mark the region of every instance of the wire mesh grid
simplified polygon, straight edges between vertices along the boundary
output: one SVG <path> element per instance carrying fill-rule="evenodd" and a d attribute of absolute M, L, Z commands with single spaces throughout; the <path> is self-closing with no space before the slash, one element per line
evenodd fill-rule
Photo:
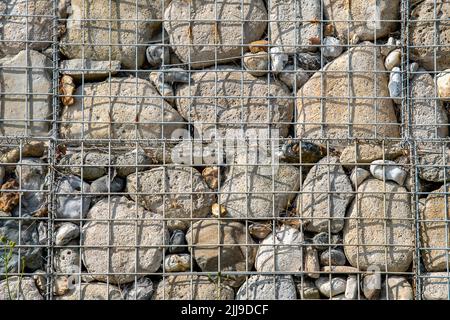
<path fill-rule="evenodd" d="M 250 0 L 7 0 L 0 3 L 0 98 L 1 107 L 0 172 L 0 299 L 321 299 L 325 300 L 406 299 L 450 299 L 448 190 L 448 133 L 450 1 Z"/>

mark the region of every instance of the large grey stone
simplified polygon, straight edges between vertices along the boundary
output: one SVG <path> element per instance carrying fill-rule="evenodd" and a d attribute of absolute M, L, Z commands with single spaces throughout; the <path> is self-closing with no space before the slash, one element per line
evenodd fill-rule
<path fill-rule="evenodd" d="M 35 284 L 34 278 L 28 277 L 22 277 L 14 276 L 0 282 L 0 300 L 43 300 L 43 298 Z"/>
<path fill-rule="evenodd" d="M 296 286 L 291 276 L 253 275 L 247 279 L 245 283 L 240 287 L 236 295 L 236 300 L 293 300 L 297 299 Z"/>

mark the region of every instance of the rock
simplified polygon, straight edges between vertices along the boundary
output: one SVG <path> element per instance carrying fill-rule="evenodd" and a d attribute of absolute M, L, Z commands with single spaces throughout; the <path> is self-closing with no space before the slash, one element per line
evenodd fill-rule
<path fill-rule="evenodd" d="M 91 198 L 83 194 L 90 193 L 90 186 L 86 183 L 76 176 L 64 176 L 56 182 L 56 199 L 57 203 L 56 214 L 56 218 L 69 219 L 81 219 L 85 217 L 89 209 Z"/>
<path fill-rule="evenodd" d="M 271 62 L 271 70 L 275 73 L 282 71 L 288 62 L 289 57 L 288 56 L 283 50 L 281 47 L 274 47 L 269 50 L 270 54 Z"/>
<path fill-rule="evenodd" d="M 21 215 L 34 215 L 45 206 L 47 197 L 45 184 L 48 170 L 47 164 L 39 158 L 23 158 L 16 167 L 16 175 L 18 179 L 21 190 L 30 190 L 28 191 L 23 191 L 21 199 Z"/>
<path fill-rule="evenodd" d="M 391 71 L 393 71 L 393 69 L 400 66 L 401 64 L 401 57 L 402 55 L 401 50 L 397 49 L 388 54 L 385 60 L 385 66 L 386 70 Z"/>
<path fill-rule="evenodd" d="M 189 70 L 185 70 L 182 68 L 168 68 L 158 72 L 158 76 L 161 82 L 165 82 L 170 84 L 179 83 L 190 83 L 191 79 L 191 73 Z"/>
<path fill-rule="evenodd" d="M 297 51 L 314 51 L 318 48 L 311 46 L 310 38 L 321 38 L 321 24 L 313 22 L 321 20 L 321 14 L 322 10 L 320 1 L 314 1 L 302 0 L 293 2 L 282 0 L 272 0 L 268 6 L 269 18 L 270 20 L 269 25 L 271 44 L 282 47 L 284 52 L 291 54 Z"/>
<path fill-rule="evenodd" d="M 172 254 L 170 255 L 166 255 L 166 256 L 164 260 L 164 268 L 165 272 L 181 272 L 190 271 L 191 267 L 191 256 L 188 254 Z"/>
<path fill-rule="evenodd" d="M 137 277 L 142 277 L 133 273 L 152 273 L 157 271 L 161 265 L 163 253 L 162 247 L 168 243 L 169 235 L 163 224 L 162 217 L 146 210 L 124 197 L 112 197 L 108 199 L 102 199 L 91 208 L 87 215 L 87 219 L 95 219 L 83 225 L 82 234 L 82 259 L 87 270 L 91 273 L 98 273 L 93 275 L 97 280 L 123 284 L 133 281 Z M 94 221 L 101 219 L 106 219 L 110 217 L 115 220 L 109 221 Z M 143 246 L 136 253 L 135 246 Z M 118 273 L 108 277 L 107 272 Z M 119 219 L 130 219 L 129 222 L 120 221 Z M 129 246 L 121 249 L 117 246 Z M 138 234 L 139 238 L 135 239 Z"/>
<path fill-rule="evenodd" d="M 143 149 L 138 148 L 124 154 L 118 155 L 115 160 L 114 164 L 116 168 L 116 172 L 119 177 L 125 177 L 133 173 L 142 171 L 147 169 L 149 165 L 153 162 Z"/>
<path fill-rule="evenodd" d="M 305 250 L 305 266 L 304 270 L 310 278 L 312 278 L 316 279 L 320 277 L 320 268 L 319 259 L 318 255 L 317 250 L 310 246 L 307 246 Z"/>
<path fill-rule="evenodd" d="M 153 284 L 152 280 L 146 277 L 144 277 L 137 280 L 132 283 L 127 284 L 123 289 L 123 296 L 125 300 L 150 300 L 154 292 Z"/>
<path fill-rule="evenodd" d="M 296 288 L 295 284 L 291 276 L 281 276 L 259 275 L 254 275 L 249 277 L 243 285 L 239 289 L 236 294 L 236 300 L 293 300 L 297 299 Z"/>
<path fill-rule="evenodd" d="M 354 274 L 359 273 L 359 270 L 356 268 L 349 266 L 324 266 L 321 271 L 324 273 L 343 274 Z"/>
<path fill-rule="evenodd" d="M 450 191 L 443 186 L 441 188 L 429 194 L 425 203 L 425 209 L 419 213 L 421 221 L 419 230 L 421 245 L 421 253 L 425 269 L 430 272 L 441 271 L 446 271 L 450 266 L 448 262 L 448 250 L 443 250 L 447 248 L 450 240 L 450 235 L 448 231 L 448 225 L 446 221 L 446 213 L 450 212 L 448 205 L 448 199 L 445 193 Z"/>
<path fill-rule="evenodd" d="M 243 50 L 248 50 L 247 44 L 260 39 L 266 28 L 267 12 L 263 0 L 244 0 L 239 3 L 227 1 L 219 3 L 203 0 L 194 0 L 188 3 L 183 0 L 173 0 L 166 8 L 164 16 L 164 27 L 168 34 L 173 51 L 183 63 L 188 63 L 194 68 L 199 68 L 214 65 L 218 59 L 223 63 L 238 58 Z M 240 17 L 252 17 L 251 21 L 247 19 L 243 33 Z M 208 19 L 210 22 L 203 21 Z M 237 17 L 232 19 L 229 17 Z M 245 46 L 241 46 L 242 42 Z"/>
<path fill-rule="evenodd" d="M 315 282 L 316 287 L 318 288 L 321 294 L 327 297 L 332 297 L 340 294 L 345 292 L 346 288 L 346 280 L 342 278 L 336 277 L 331 278 L 331 279 L 327 276 L 323 276 L 318 279 Z"/>
<path fill-rule="evenodd" d="M 168 249 L 170 253 L 182 253 L 187 251 L 187 244 L 184 232 L 181 230 L 174 230 L 171 235 L 170 238 L 169 243 L 170 245 L 169 249 Z"/>
<path fill-rule="evenodd" d="M 343 47 L 339 40 L 334 37 L 328 36 L 323 39 L 322 48 L 322 55 L 327 58 L 336 58 L 340 56 L 344 48 Z"/>
<path fill-rule="evenodd" d="M 163 44 L 153 44 L 155 45 L 150 45 L 146 50 L 146 56 L 147 60 L 152 67 L 158 68 L 164 65 L 166 65 L 170 64 L 170 51 L 168 46 Z"/>
<path fill-rule="evenodd" d="M 318 70 L 323 66 L 325 65 L 326 61 L 322 61 L 325 59 L 322 59 L 321 54 L 315 53 L 301 52 L 303 53 L 298 53 L 296 54 L 297 66 L 302 69 L 307 71 L 312 75 L 313 70 Z"/>
<path fill-rule="evenodd" d="M 344 266 L 346 263 L 346 259 L 344 254 L 343 251 L 335 249 L 330 249 L 322 252 L 320 256 L 320 262 L 322 266 L 330 266 L 328 265 L 335 266 Z"/>
<path fill-rule="evenodd" d="M 19 190 L 19 184 L 16 180 L 10 179 L 1 186 L 1 190 L 5 190 L 0 193 L 0 211 L 5 213 L 7 216 L 11 216 L 11 212 L 16 208 L 20 201 L 20 196 L 19 192 L 13 190 Z"/>
<path fill-rule="evenodd" d="M 409 38 L 413 47 L 411 51 L 411 59 L 416 61 L 427 70 L 432 71 L 441 71 L 450 67 L 450 47 L 446 46 L 437 46 L 434 39 L 439 39 L 437 43 L 445 44 L 450 42 L 450 30 L 446 24 L 446 22 L 450 14 L 450 3 L 445 2 L 441 3 L 437 6 L 435 6 L 434 0 L 425 0 L 417 5 L 412 11 L 410 20 L 411 24 L 411 28 L 409 28 Z"/>
<path fill-rule="evenodd" d="M 373 161 L 370 167 L 370 171 L 373 176 L 374 177 L 382 181 L 390 180 L 395 182 L 401 186 L 403 186 L 408 173 L 400 166 L 396 162 L 388 160 L 377 160 Z"/>
<path fill-rule="evenodd" d="M 161 77 L 162 73 L 156 72 L 151 72 L 149 78 L 149 79 L 152 84 L 157 90 L 160 95 L 171 105 L 173 105 L 175 96 L 173 86 L 170 84 L 163 81 Z"/>
<path fill-rule="evenodd" d="M 381 46 L 380 51 L 381 49 L 381 54 L 385 57 L 387 57 L 390 53 L 396 49 L 397 49 L 396 43 L 396 39 L 392 37 L 389 37 L 387 42 L 386 45 Z"/>
<path fill-rule="evenodd" d="M 219 196 L 219 203 L 223 204 L 228 212 L 228 216 L 239 219 L 254 218 L 263 218 L 278 217 L 280 212 L 284 211 L 293 200 L 299 188 L 300 182 L 300 172 L 296 167 L 284 164 L 278 166 L 278 170 L 275 169 L 274 175 L 270 174 L 265 174 L 262 167 L 247 167 L 248 173 L 242 172 L 242 168 L 236 168 L 235 173 L 229 175 L 226 179 L 222 186 L 222 192 Z"/>
<path fill-rule="evenodd" d="M 445 70 L 436 76 L 436 79 L 438 94 L 441 100 L 446 102 L 450 101 L 450 69 Z"/>
<path fill-rule="evenodd" d="M 218 269 L 223 273 L 230 271 L 245 271 L 251 269 L 255 260 L 256 247 L 251 245 L 256 244 L 246 231 L 245 225 L 234 221 L 207 220 L 204 220 L 193 223 L 187 233 L 186 238 L 188 245 L 194 247 L 189 247 L 190 252 L 203 272 L 217 272 Z M 224 280 L 232 286 L 238 286 L 245 280 L 245 275 L 235 276 L 230 274 L 228 279 Z M 220 253 L 220 266 L 219 263 L 219 251 Z M 219 243 L 222 246 L 218 247 Z"/>
<path fill-rule="evenodd" d="M 281 82 L 272 78 L 268 86 L 268 79 L 263 77 L 255 77 L 235 67 L 220 67 L 212 69 L 208 69 L 203 72 L 194 72 L 191 85 L 184 84 L 176 87 L 175 93 L 178 98 L 176 102 L 177 108 L 181 115 L 190 122 L 202 137 L 207 137 L 217 129 L 217 133 L 222 137 L 231 138 L 242 129 L 244 123 L 247 130 L 254 129 L 267 130 L 267 123 L 271 123 L 271 128 L 280 130 L 279 135 L 283 137 L 287 135 L 289 127 L 286 123 L 292 121 L 293 103 L 288 88 Z M 269 99 L 270 109 L 270 116 L 267 112 L 269 107 L 267 97 L 275 97 Z M 219 88 L 215 88 L 215 82 L 223 83 Z M 211 92 L 215 92 L 216 97 L 211 97 Z M 239 91 L 239 97 L 236 96 Z"/>
<path fill-rule="evenodd" d="M 330 248 L 332 248 L 330 249 L 336 248 L 337 245 L 342 243 L 342 240 L 340 235 L 336 234 L 332 234 L 331 236 L 326 232 L 320 232 L 315 235 L 312 239 L 312 241 L 316 249 L 320 251 L 326 250 Z"/>
<path fill-rule="evenodd" d="M 48 222 L 46 221 L 40 221 L 38 224 L 37 228 L 38 234 L 39 244 L 42 245 L 47 245 L 48 241 Z"/>
<path fill-rule="evenodd" d="M 390 74 L 390 78 L 388 86 L 390 96 L 397 105 L 401 105 L 402 100 L 403 88 L 402 82 L 401 69 L 397 67 L 394 67 L 391 72 Z"/>
<path fill-rule="evenodd" d="M 227 212 L 224 206 L 216 203 L 212 205 L 211 213 L 214 218 L 218 218 L 225 217 L 227 213 Z"/>
<path fill-rule="evenodd" d="M 5 175 L 6 171 L 4 167 L 2 166 L 0 166 L 0 185 L 3 185 Z"/>
<path fill-rule="evenodd" d="M 69 282 L 68 281 L 68 277 L 64 276 L 56 276 L 53 282 L 53 294 L 56 296 L 62 296 L 69 292 L 70 290 L 69 286 L 70 286 Z"/>
<path fill-rule="evenodd" d="M 450 180 L 450 170 L 449 166 L 450 158 L 450 150 L 445 146 L 443 151 L 441 147 L 442 146 L 434 144 L 437 148 L 430 152 L 425 151 L 423 154 L 419 154 L 418 158 L 417 169 L 419 173 L 419 177 L 424 180 L 432 182 L 437 182 L 442 183 L 442 182 Z"/>
<path fill-rule="evenodd" d="M 290 163 L 313 164 L 317 162 L 325 156 L 326 152 L 323 148 L 313 143 L 293 140 L 289 139 L 281 146 L 280 151 L 277 155 L 281 158 L 279 159 Z"/>
<path fill-rule="evenodd" d="M 80 272 L 81 268 L 80 263 L 80 250 L 78 241 L 72 241 L 67 244 L 67 246 L 60 249 L 55 249 L 54 260 L 54 267 L 56 272 L 59 273 L 70 276 Z"/>
<path fill-rule="evenodd" d="M 153 212 L 164 214 L 165 218 L 191 218 L 202 218 L 207 216 L 212 205 L 215 201 L 214 196 L 198 171 L 190 167 L 160 167 L 147 171 L 140 172 L 137 176 L 134 172 L 127 177 L 127 189 L 132 199 L 136 200 L 137 196 L 132 193 L 142 193 L 138 198 L 140 203 L 147 209 Z M 163 197 L 162 192 L 171 194 Z"/>
<path fill-rule="evenodd" d="M 413 289 L 411 285 L 405 277 L 399 276 L 389 276 L 387 280 L 383 284 L 381 292 L 380 300 L 414 300 L 414 294 Z"/>
<path fill-rule="evenodd" d="M 358 279 L 357 275 L 349 275 L 346 282 L 345 295 L 345 299 L 350 300 L 354 300 L 358 299 L 359 294 L 358 293 Z"/>
<path fill-rule="evenodd" d="M 8 280 L 4 280 L 0 282 L 0 300 L 44 300 L 38 289 L 35 284 L 35 282 L 32 277 L 23 277 L 13 276 L 8 278 Z"/>
<path fill-rule="evenodd" d="M 0 52 L 6 55 L 14 55 L 25 49 L 32 50 L 42 50 L 50 46 L 52 42 L 53 32 L 53 19 L 49 9 L 53 7 L 53 2 L 49 0 L 6 0 L 0 3 L 0 14 L 2 18 Z"/>
<path fill-rule="evenodd" d="M 101 283 L 82 283 L 79 285 L 75 285 L 74 289 L 64 296 L 56 297 L 56 300 L 122 300 L 123 298 L 120 289 L 116 286 L 111 284 Z"/>
<path fill-rule="evenodd" d="M 244 66 L 247 71 L 247 72 L 256 77 L 263 76 L 267 74 L 269 70 L 269 56 L 267 52 L 263 52 L 253 53 L 246 53 L 243 58 L 243 62 Z"/>
<path fill-rule="evenodd" d="M 372 44 L 366 42 L 351 49 L 327 65 L 319 72 L 315 73 L 297 93 L 298 99 L 297 138 L 307 139 L 346 139 L 350 136 L 358 139 L 377 138 L 399 138 L 399 127 L 391 99 L 380 99 L 374 104 L 374 97 L 389 97 L 388 84 L 388 77 L 385 71 L 379 48 L 374 48 Z M 329 145 L 341 150 L 346 146 L 336 140 Z M 345 80 L 349 76 L 348 72 L 352 72 L 350 78 L 351 88 Z M 348 106 L 348 99 L 349 91 L 353 99 Z M 327 99 L 327 103 L 323 104 L 322 97 Z M 362 69 L 365 72 L 357 72 Z"/>
<path fill-rule="evenodd" d="M 380 294 L 381 290 L 381 275 L 379 272 L 375 272 L 364 276 L 361 285 L 364 296 L 369 300 L 377 300 Z"/>
<path fill-rule="evenodd" d="M 281 81 L 285 84 L 292 90 L 297 91 L 309 80 L 310 76 L 310 74 L 306 71 L 302 69 L 298 68 L 297 68 L 293 65 L 287 65 L 279 74 L 278 76 Z"/>
<path fill-rule="evenodd" d="M 41 293 L 45 293 L 47 284 L 47 275 L 45 271 L 41 270 L 37 270 L 34 272 L 32 277 L 35 282 L 35 284 L 38 289 Z"/>
<path fill-rule="evenodd" d="M 213 190 L 217 190 L 219 184 L 220 174 L 220 167 L 216 166 L 214 167 L 207 167 L 202 170 L 202 176 L 209 187 Z"/>
<path fill-rule="evenodd" d="M 447 114 L 440 100 L 436 99 L 435 88 L 435 82 L 431 75 L 423 69 L 419 69 L 420 73 L 415 75 L 410 81 L 412 101 L 411 110 L 411 134 L 414 139 L 434 139 L 447 137 L 449 133 L 448 126 L 448 119 Z M 418 142 L 419 147 L 427 144 L 422 142 Z"/>
<path fill-rule="evenodd" d="M 375 179 L 368 179 L 359 186 L 357 199 L 352 202 L 348 209 L 347 219 L 343 230 L 343 239 L 344 249 L 347 259 L 352 266 L 365 270 L 369 268 L 378 267 L 383 270 L 387 267 L 386 271 L 395 272 L 402 272 L 408 269 L 412 261 L 414 249 L 411 244 L 414 240 L 412 214 L 409 195 L 406 189 L 392 182 L 385 182 Z M 385 216 L 389 220 L 384 220 Z"/>
<path fill-rule="evenodd" d="M 71 76 L 67 75 L 62 75 L 59 82 L 59 93 L 61 102 L 63 106 L 70 106 L 74 104 L 75 102 L 75 98 L 74 93 L 76 89 L 76 85 L 74 80 Z"/>
<path fill-rule="evenodd" d="M 60 129 L 61 137 L 68 139 L 77 139 L 81 138 L 88 139 L 153 139 L 170 138 L 174 130 L 184 128 L 183 119 L 169 104 L 161 101 L 161 97 L 153 86 L 147 80 L 130 78 L 111 78 L 101 83 L 87 83 L 83 86 L 78 87 L 75 94 L 85 98 L 76 100 L 74 105 L 62 108 Z M 135 101 L 135 96 L 140 96 L 137 101 L 139 108 L 134 105 L 130 105 L 131 100 Z M 110 96 L 116 96 L 114 100 L 110 101 Z M 164 124 L 158 124 L 164 118 Z"/>
<path fill-rule="evenodd" d="M 125 179 L 118 177 L 117 176 L 110 180 L 110 176 L 104 176 L 99 178 L 92 182 L 90 188 L 90 192 L 96 194 L 94 193 L 101 194 L 98 196 L 101 196 L 108 193 L 118 193 L 124 190 L 126 184 Z"/>
<path fill-rule="evenodd" d="M 308 280 L 305 279 L 305 280 L 296 284 L 297 290 L 298 295 L 300 300 L 313 300 L 320 299 L 320 292 L 312 281 Z"/>
<path fill-rule="evenodd" d="M 359 0 L 354 0 L 350 1 L 342 0 L 335 1 L 329 0 L 323 2 L 325 19 L 331 21 L 338 35 L 342 39 L 346 39 L 356 34 L 361 40 L 374 40 L 375 34 L 377 39 L 387 36 L 396 29 L 397 25 L 396 20 L 400 19 L 400 0 L 377 2 L 370 2 Z"/>
<path fill-rule="evenodd" d="M 80 231 L 79 226 L 75 224 L 68 222 L 67 222 L 60 225 L 55 234 L 55 245 L 58 246 L 63 246 L 70 242 L 71 241 L 79 237 Z"/>
<path fill-rule="evenodd" d="M 355 189 L 357 189 L 360 184 L 368 178 L 371 176 L 370 172 L 362 168 L 359 168 L 357 167 L 353 169 L 351 174 L 350 179 Z"/>
<path fill-rule="evenodd" d="M 59 70 L 62 74 L 71 76 L 75 80 L 79 82 L 88 81 L 101 81 L 111 76 L 116 75 L 120 71 L 121 67 L 121 62 L 117 60 L 105 61 L 99 61 L 88 59 L 74 59 L 70 60 L 65 60 L 61 61 L 59 66 Z"/>
<path fill-rule="evenodd" d="M 450 285 L 448 283 L 448 272 L 432 272 L 430 273 L 426 273 L 422 275 L 421 285 L 422 295 L 423 300 L 449 300 Z"/>
<path fill-rule="evenodd" d="M 351 168 L 357 164 L 369 164 L 376 160 L 383 159 L 389 160 L 393 160 L 398 157 L 404 154 L 407 150 L 402 148 L 398 145 L 383 144 L 383 145 L 372 143 L 359 143 L 347 147 L 343 150 L 340 157 L 340 161 L 343 166 L 347 168 Z"/>
<path fill-rule="evenodd" d="M 137 69 L 144 63 L 145 55 L 145 47 L 136 45 L 148 43 L 152 36 L 157 30 L 161 23 L 154 20 L 162 17 L 162 0 L 154 1 L 150 3 L 144 0 L 138 0 L 132 3 L 123 1 L 110 3 L 109 0 L 71 0 L 71 11 L 67 20 L 67 32 L 62 36 L 61 52 L 70 59 L 81 58 L 96 60 L 119 60 L 125 69 Z M 83 42 L 83 46 L 77 45 Z"/>
<path fill-rule="evenodd" d="M 410 78 L 412 78 L 415 74 L 416 73 L 417 73 L 420 67 L 418 63 L 414 62 L 410 63 Z"/>
<path fill-rule="evenodd" d="M 80 177 L 85 180 L 94 180 L 108 174 L 108 168 L 110 167 L 114 160 L 108 153 L 85 151 L 81 152 L 77 152 L 71 153 L 66 155 L 60 160 L 59 165 L 63 170 Z"/>
<path fill-rule="evenodd" d="M 302 271 L 303 261 L 303 251 L 301 246 L 304 240 L 303 235 L 298 229 L 283 225 L 275 230 L 275 234 L 271 233 L 261 242 L 256 255 L 255 263 L 255 267 L 258 272 L 272 272 L 276 271 L 289 272 L 295 272 Z"/>
<path fill-rule="evenodd" d="M 159 283 L 153 297 L 154 300 L 234 300 L 234 290 L 230 287 L 221 283 L 219 284 L 212 281 L 208 276 L 188 275 L 182 275 L 180 276 L 168 276 L 163 278 Z"/>
<path fill-rule="evenodd" d="M 318 232 L 329 231 L 329 222 L 331 225 L 331 232 L 336 233 L 342 230 L 344 223 L 344 219 L 347 207 L 354 197 L 351 183 L 339 162 L 339 158 L 330 156 L 322 159 L 310 170 L 303 184 L 302 194 L 297 201 L 297 206 L 300 216 L 307 224 L 305 227 L 307 231 Z M 334 192 L 329 195 L 328 192 Z"/>
<path fill-rule="evenodd" d="M 0 135 L 7 136 L 44 137 L 48 135 L 50 121 L 50 117 L 52 113 L 51 101 L 52 79 L 50 69 L 52 66 L 50 60 L 38 52 L 30 50 L 28 51 L 20 51 L 16 56 L 10 56 L 0 59 L 0 83 L 3 97 L 2 114 L 2 122 L 0 125 Z"/>
<path fill-rule="evenodd" d="M 249 49 L 251 53 L 266 52 L 268 52 L 270 44 L 269 41 L 265 40 L 258 40 L 251 42 L 249 45 Z"/>
<path fill-rule="evenodd" d="M 255 238 L 261 240 L 266 238 L 272 231 L 272 225 L 269 223 L 253 223 L 248 227 L 250 235 Z"/>

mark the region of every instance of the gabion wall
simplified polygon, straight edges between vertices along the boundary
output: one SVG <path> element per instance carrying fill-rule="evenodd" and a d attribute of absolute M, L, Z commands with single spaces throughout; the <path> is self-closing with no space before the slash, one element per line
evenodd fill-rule
<path fill-rule="evenodd" d="M 450 98 L 450 1 L 426 0 L 153 0 L 3 0 L 0 4 L 0 299 L 238 299 L 297 299 L 350 300 L 403 299 L 450 300 L 450 242 L 448 188 L 450 165 L 448 102 Z"/>

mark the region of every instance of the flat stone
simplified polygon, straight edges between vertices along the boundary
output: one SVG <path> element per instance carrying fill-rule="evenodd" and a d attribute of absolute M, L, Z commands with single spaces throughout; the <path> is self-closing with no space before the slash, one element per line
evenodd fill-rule
<path fill-rule="evenodd" d="M 325 273 L 348 274 L 353 274 L 360 273 L 360 271 L 356 268 L 349 266 L 324 266 L 321 271 Z"/>
<path fill-rule="evenodd" d="M 240 287 L 236 295 L 236 300 L 297 300 L 296 288 L 295 284 L 291 276 L 287 276 L 253 275 L 247 279 L 245 283 Z"/>
<path fill-rule="evenodd" d="M 310 170 L 303 184 L 302 192 L 297 201 L 297 207 L 300 217 L 304 219 L 306 231 L 319 232 L 330 231 L 334 233 L 340 232 L 344 225 L 344 219 L 347 207 L 354 197 L 351 182 L 345 173 L 339 162 L 339 158 L 329 156 L 322 159 Z M 331 230 L 329 230 L 329 222 L 331 225 Z M 330 194 L 327 192 L 334 192 Z"/>
<path fill-rule="evenodd" d="M 256 270 L 260 272 L 272 272 L 276 271 L 289 272 L 297 272 L 302 271 L 303 265 L 303 250 L 301 246 L 304 240 L 303 234 L 297 229 L 286 225 L 282 225 L 275 232 L 270 234 L 261 242 L 256 255 L 255 264 Z"/>
<path fill-rule="evenodd" d="M 27 277 L 9 276 L 8 280 L 4 280 L 0 282 L 0 300 L 44 300 L 37 287 L 36 287 L 34 279 L 31 277 Z"/>
<path fill-rule="evenodd" d="M 56 217 L 66 219 L 81 219 L 85 217 L 89 209 L 91 198 L 83 194 L 90 193 L 90 185 L 86 183 L 77 176 L 64 176 L 58 180 L 57 180 L 55 189 L 57 205 L 56 210 Z"/>
<path fill-rule="evenodd" d="M 64 295 L 59 297 L 55 297 L 56 300 L 123 300 L 123 297 L 119 288 L 113 284 L 97 283 L 82 283 L 79 285 L 75 285 L 73 290 L 68 293 Z"/>
<path fill-rule="evenodd" d="M 346 145 L 335 139 L 345 139 L 352 137 L 360 139 L 377 138 L 399 138 L 399 129 L 392 99 L 384 99 L 390 97 L 388 87 L 388 75 L 385 71 L 384 63 L 378 47 L 374 48 L 372 43 L 365 42 L 360 45 L 347 51 L 327 65 L 319 72 L 315 73 L 297 93 L 298 99 L 297 137 L 304 139 L 314 139 L 318 140 L 328 138 L 336 140 L 330 143 L 330 147 L 342 150 Z M 374 98 L 386 97 L 374 104 Z M 350 88 L 347 80 L 350 71 Z M 348 97 L 349 93 L 352 97 L 349 105 Z M 317 97 L 327 98 L 325 104 L 322 99 Z"/>
<path fill-rule="evenodd" d="M 234 290 L 230 287 L 222 283 L 218 284 L 206 276 L 188 275 L 183 275 L 179 276 L 168 276 L 159 282 L 153 297 L 154 300 L 234 300 Z"/>
<path fill-rule="evenodd" d="M 238 222 L 231 221 L 209 220 L 202 220 L 194 223 L 187 233 L 186 238 L 190 252 L 203 272 L 216 272 L 219 270 L 223 273 L 229 271 L 244 271 L 251 270 L 255 260 L 256 246 L 247 246 L 247 244 L 253 245 L 255 243 L 246 230 L 245 225 Z M 236 276 L 231 274 L 227 279 L 221 279 L 234 287 L 239 286 L 245 279 L 245 275 Z M 219 248 L 218 244 L 222 245 Z"/>
<path fill-rule="evenodd" d="M 380 300 L 414 300 L 414 294 L 413 289 L 411 285 L 405 277 L 399 276 L 389 276 L 387 280 L 383 284 L 381 289 L 381 293 Z"/>
<path fill-rule="evenodd" d="M 358 189 L 358 198 L 348 207 L 348 216 L 343 231 L 343 239 L 344 249 L 347 259 L 352 266 L 365 270 L 369 268 L 377 267 L 383 270 L 387 267 L 387 271 L 396 272 L 402 272 L 408 269 L 412 261 L 414 250 L 412 246 L 414 242 L 413 223 L 413 215 L 410 205 L 410 197 L 406 189 L 392 182 L 385 182 L 375 179 L 368 179 L 361 184 Z M 384 220 L 385 216 L 390 220 Z"/>
<path fill-rule="evenodd" d="M 122 284 L 133 281 L 135 277 L 134 273 L 149 273 L 156 272 L 161 265 L 163 253 L 161 247 L 168 243 L 169 235 L 163 224 L 162 217 L 146 210 L 124 197 L 111 197 L 109 201 L 104 199 L 95 204 L 87 214 L 87 219 L 93 219 L 84 225 L 82 231 L 82 259 L 87 270 L 91 273 L 98 273 L 93 277 L 100 281 L 109 281 L 114 284 L 118 283 Z M 139 249 L 136 256 L 135 246 L 146 246 Z M 116 275 L 107 276 L 107 272 L 116 273 Z M 99 220 L 112 218 L 112 221 Z M 130 222 L 124 222 L 127 218 Z M 135 275 L 140 279 L 141 275 Z M 128 246 L 121 248 L 117 246 Z M 135 239 L 138 234 L 139 238 Z"/>
<path fill-rule="evenodd" d="M 350 1 L 344 0 L 324 0 L 324 12 L 326 20 L 330 20 L 340 38 L 344 39 L 351 38 L 356 35 L 362 40 L 375 40 L 375 34 L 377 39 L 387 36 L 397 28 L 397 22 L 391 20 L 400 20 L 400 1 L 396 0 L 379 2 L 369 2 L 361 0 L 354 0 Z"/>
<path fill-rule="evenodd" d="M 424 273 L 421 278 L 422 299 L 427 300 L 448 300 L 449 298 L 450 287 L 448 283 L 448 272 L 432 272 L 430 273 Z"/>
<path fill-rule="evenodd" d="M 198 134 L 204 137 L 216 132 L 222 137 L 230 138 L 245 125 L 246 130 L 255 129 L 279 129 L 279 136 L 283 137 L 288 134 L 289 124 L 293 116 L 293 102 L 292 97 L 286 85 L 280 81 L 271 78 L 269 86 L 267 77 L 256 77 L 235 67 L 226 66 L 193 73 L 191 84 L 183 84 L 176 87 L 175 94 L 178 97 L 176 101 L 177 109 L 183 117 L 192 124 Z M 216 87 L 215 82 L 223 83 L 220 87 Z M 267 97 L 273 97 L 268 100 Z"/>
<path fill-rule="evenodd" d="M 387 160 L 392 160 L 404 154 L 407 150 L 403 149 L 399 146 L 394 144 L 395 145 L 387 144 L 383 145 L 372 143 L 358 143 L 347 147 L 343 150 L 340 157 L 340 161 L 344 167 L 348 168 L 352 168 L 357 164 L 367 164 L 371 163 L 376 160 L 386 159 Z"/>
<path fill-rule="evenodd" d="M 121 178 L 117 176 L 113 178 L 108 176 L 104 176 L 95 180 L 91 183 L 90 190 L 91 193 L 97 193 L 101 194 L 114 193 L 122 192 L 125 187 L 126 182 L 125 179 Z M 103 195 L 98 195 L 101 196 Z"/>
<path fill-rule="evenodd" d="M 182 116 L 167 103 L 163 102 L 161 97 L 154 87 L 146 80 L 131 77 L 127 78 L 111 78 L 101 83 L 88 83 L 77 88 L 75 95 L 85 97 L 82 99 L 78 98 L 73 105 L 63 107 L 61 115 L 60 133 L 63 138 L 70 139 L 134 139 L 138 138 L 145 139 L 153 139 L 170 138 L 174 130 L 184 128 Z M 115 96 L 112 102 L 110 96 Z M 159 124 L 162 120 L 165 124 Z M 137 109 L 135 102 L 139 105 Z M 142 98 L 133 98 L 137 96 Z"/>
<path fill-rule="evenodd" d="M 78 225 L 68 222 L 61 224 L 56 231 L 55 236 L 55 245 L 58 246 L 62 246 L 79 237 L 80 231 L 80 229 Z"/>
<path fill-rule="evenodd" d="M 164 16 L 164 27 L 168 34 L 173 50 L 183 63 L 189 63 L 191 67 L 198 68 L 214 65 L 218 59 L 221 64 L 240 57 L 242 50 L 248 50 L 248 44 L 260 39 L 266 29 L 267 12 L 263 0 L 243 0 L 238 3 L 227 1 L 217 3 L 206 0 L 195 0 L 188 2 L 181 0 L 173 0 L 166 8 Z M 252 17 L 244 25 L 239 21 L 242 17 Z M 221 22 L 214 22 L 217 18 Z"/>
<path fill-rule="evenodd" d="M 319 290 L 321 294 L 327 297 L 332 297 L 340 294 L 345 292 L 346 288 L 346 280 L 342 278 L 336 277 L 331 278 L 331 279 L 327 276 L 323 276 L 325 277 L 321 277 L 315 281 L 316 286 Z"/>
<path fill-rule="evenodd" d="M 65 60 L 61 61 L 59 66 L 59 70 L 62 74 L 71 76 L 75 80 L 79 82 L 82 81 L 101 81 L 108 77 L 116 74 L 120 71 L 121 67 L 121 62 L 117 60 L 107 61 L 99 61 L 87 59 L 73 59 L 69 60 Z"/>
<path fill-rule="evenodd" d="M 43 137 L 48 135 L 51 112 L 52 114 L 51 101 L 52 79 L 50 69 L 52 65 L 49 59 L 37 51 L 30 50 L 28 51 L 20 51 L 16 56 L 10 56 L 0 59 L 0 82 L 2 94 L 2 122 L 0 125 L 0 135 L 5 136 L 10 136 Z"/>

